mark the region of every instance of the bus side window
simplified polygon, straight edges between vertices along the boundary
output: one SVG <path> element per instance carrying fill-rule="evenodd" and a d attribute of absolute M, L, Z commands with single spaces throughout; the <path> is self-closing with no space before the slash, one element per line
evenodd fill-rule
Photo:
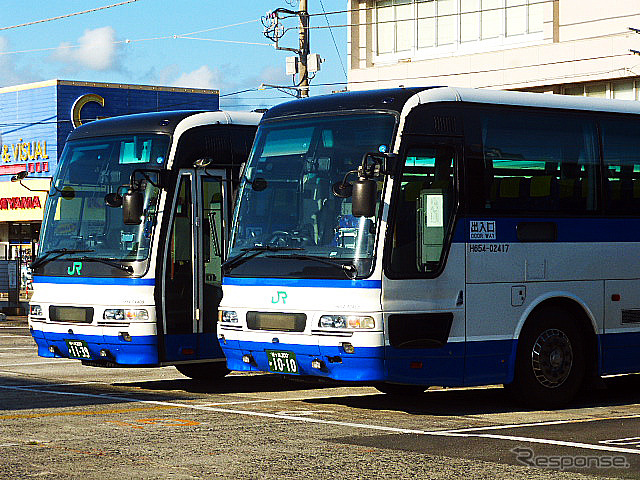
<path fill-rule="evenodd" d="M 595 126 L 592 122 L 578 117 L 527 111 L 501 109 L 482 112 L 481 129 L 484 173 L 480 176 L 476 175 L 470 181 L 480 178 L 484 179 L 485 200 L 470 199 L 476 206 L 498 212 L 520 213 L 525 212 L 568 212 L 583 213 L 596 211 L 598 207 L 598 159 Z"/>
<path fill-rule="evenodd" d="M 626 118 L 622 120 L 608 119 L 601 122 L 603 153 L 605 168 L 605 187 L 606 209 L 612 214 L 629 215 L 640 215 L 640 154 L 637 148 L 637 139 L 640 134 L 640 124 Z"/>

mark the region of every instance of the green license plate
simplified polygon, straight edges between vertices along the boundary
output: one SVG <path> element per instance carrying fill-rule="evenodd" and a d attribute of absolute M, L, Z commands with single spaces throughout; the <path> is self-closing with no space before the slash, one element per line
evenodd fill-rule
<path fill-rule="evenodd" d="M 295 353 L 286 351 L 279 351 L 267 350 L 266 352 L 270 371 L 276 373 L 299 374 L 299 370 L 297 365 Z"/>
<path fill-rule="evenodd" d="M 91 355 L 89 350 L 88 345 L 84 340 L 71 340 L 65 339 L 65 343 L 67 344 L 69 355 L 70 358 L 83 359 L 90 359 Z"/>

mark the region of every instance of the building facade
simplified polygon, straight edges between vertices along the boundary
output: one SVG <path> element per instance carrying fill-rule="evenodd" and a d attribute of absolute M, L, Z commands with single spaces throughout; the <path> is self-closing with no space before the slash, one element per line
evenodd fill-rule
<path fill-rule="evenodd" d="M 219 92 L 215 90 L 192 89 L 121 84 L 112 84 L 51 80 L 37 83 L 0 88 L 0 259 L 19 259 L 24 270 L 37 252 L 37 244 L 48 191 L 68 134 L 77 126 L 85 122 L 101 118 L 127 114 L 166 110 L 219 110 Z M 29 175 L 20 183 L 11 181 L 12 176 L 26 170 Z"/>
<path fill-rule="evenodd" d="M 349 90 L 357 90 L 388 87 L 437 85 L 530 91 L 629 99 L 640 99 L 640 57 L 632 51 L 640 49 L 640 34 L 632 29 L 640 27 L 640 2 L 636 0 L 619 0 L 604 3 L 596 0 L 349 0 Z"/>

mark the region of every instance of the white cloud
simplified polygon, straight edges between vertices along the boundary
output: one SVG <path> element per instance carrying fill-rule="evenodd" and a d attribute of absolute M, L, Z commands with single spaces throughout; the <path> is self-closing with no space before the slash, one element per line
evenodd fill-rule
<path fill-rule="evenodd" d="M 181 74 L 172 85 L 177 87 L 211 89 L 220 88 L 220 72 L 217 70 L 211 70 L 208 66 L 204 65 L 199 68 L 191 72 Z"/>
<path fill-rule="evenodd" d="M 87 68 L 97 71 L 115 70 L 119 68 L 117 53 L 116 32 L 112 27 L 108 26 L 89 30 L 85 30 L 84 34 L 77 40 L 77 46 L 64 42 L 56 50 L 53 56 L 54 60 L 62 62 L 74 67 Z"/>
<path fill-rule="evenodd" d="M 292 85 L 291 76 L 286 75 L 285 70 L 284 64 L 277 66 L 267 66 L 260 72 L 260 76 L 256 80 L 257 83 L 264 83 L 280 85 Z"/>
<path fill-rule="evenodd" d="M 5 54 L 4 52 L 12 51 L 8 39 L 5 37 L 0 37 L 0 87 L 25 83 L 41 80 L 42 79 L 29 68 L 21 67 L 15 62 L 15 56 L 10 54 Z"/>
<path fill-rule="evenodd" d="M 236 91 L 254 88 L 258 88 L 262 83 L 284 85 L 290 85 L 291 79 L 285 75 L 284 68 L 280 69 L 276 67 L 269 66 L 264 68 L 258 75 L 243 76 L 238 66 L 226 64 L 219 68 L 214 68 L 204 65 L 190 72 L 180 74 L 175 81 L 171 82 L 172 86 L 190 88 L 195 88 L 218 89 L 222 94 L 226 94 Z M 177 75 L 175 65 L 170 67 L 165 68 L 162 72 L 164 79 L 172 75 Z"/>

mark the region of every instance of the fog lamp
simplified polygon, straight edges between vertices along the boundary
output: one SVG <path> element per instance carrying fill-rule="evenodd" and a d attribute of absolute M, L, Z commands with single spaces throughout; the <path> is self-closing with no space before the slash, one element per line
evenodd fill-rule
<path fill-rule="evenodd" d="M 246 354 L 242 356 L 242 361 L 247 364 L 252 364 L 254 361 L 253 357 L 249 354 Z"/>
<path fill-rule="evenodd" d="M 313 359 L 311 363 L 312 368 L 316 369 L 321 370 L 325 368 L 325 365 L 323 361 L 319 359 Z"/>
<path fill-rule="evenodd" d="M 346 354 L 354 354 L 355 352 L 355 348 L 351 343 L 347 342 L 343 342 L 341 345 Z"/>

